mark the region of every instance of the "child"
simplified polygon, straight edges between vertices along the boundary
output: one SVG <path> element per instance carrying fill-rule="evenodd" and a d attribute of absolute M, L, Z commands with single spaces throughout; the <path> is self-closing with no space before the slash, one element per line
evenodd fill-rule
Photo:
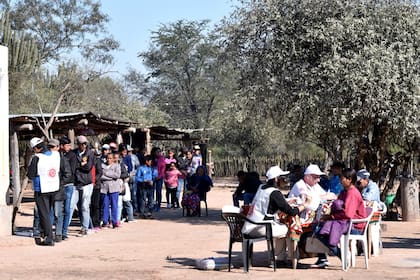
<path fill-rule="evenodd" d="M 164 182 L 165 182 L 166 192 L 167 208 L 179 208 L 179 203 L 176 195 L 178 184 L 178 177 L 182 175 L 182 173 L 177 169 L 176 164 L 175 162 L 171 162 L 168 167 L 165 173 Z M 171 201 L 169 201 L 169 196 L 171 197 Z"/>
<path fill-rule="evenodd" d="M 146 155 L 145 158 L 145 163 L 138 168 L 136 172 L 137 194 L 137 200 L 139 204 L 139 211 L 140 217 L 145 218 L 152 218 L 152 212 L 154 208 L 154 204 L 153 197 L 154 193 L 153 182 L 157 176 L 157 170 L 152 167 L 152 159 L 150 155 Z M 148 210 L 147 214 L 145 213 L 146 199 L 148 204 Z"/>

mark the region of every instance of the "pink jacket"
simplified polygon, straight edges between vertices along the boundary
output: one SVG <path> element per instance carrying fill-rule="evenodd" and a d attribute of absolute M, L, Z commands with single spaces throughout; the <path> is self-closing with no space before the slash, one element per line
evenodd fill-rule
<path fill-rule="evenodd" d="M 170 169 L 165 172 L 165 179 L 164 177 L 165 186 L 169 188 L 176 188 L 178 185 L 178 178 L 182 173 L 177 169 Z"/>

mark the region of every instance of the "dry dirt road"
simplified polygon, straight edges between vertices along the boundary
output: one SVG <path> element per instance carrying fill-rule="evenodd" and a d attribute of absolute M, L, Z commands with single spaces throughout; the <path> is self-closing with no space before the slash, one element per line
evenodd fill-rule
<path fill-rule="evenodd" d="M 254 248 L 255 266 L 251 267 L 249 273 L 244 273 L 241 264 L 241 244 L 235 243 L 233 247 L 233 261 L 235 266 L 230 273 L 226 270 L 216 271 L 203 271 L 195 268 L 195 260 L 210 257 L 227 257 L 228 245 L 228 228 L 220 218 L 221 206 L 231 204 L 231 194 L 233 189 L 215 179 L 216 185 L 208 195 L 209 216 L 200 217 L 182 217 L 182 210 L 163 209 L 155 215 L 155 220 L 137 220 L 137 223 L 124 224 L 122 228 L 104 230 L 86 237 L 76 237 L 77 226 L 72 227 L 70 239 L 57 244 L 53 247 L 36 246 L 31 237 L 17 236 L 0 238 L 0 279 L 175 279 L 270 279 L 274 278 L 289 279 L 407 279 L 420 279 L 420 222 L 385 222 L 387 229 L 383 234 L 383 255 L 369 258 L 369 270 L 364 269 L 364 258 L 359 256 L 355 267 L 346 272 L 341 271 L 341 266 L 338 258 L 330 257 L 330 266 L 325 269 L 300 269 L 280 268 L 275 272 L 267 266 L 264 242 L 256 243 Z M 23 204 L 16 222 L 20 230 L 29 229 L 32 221 L 32 204 L 28 202 Z M 300 260 L 301 264 L 310 264 L 316 261 L 313 257 Z"/>

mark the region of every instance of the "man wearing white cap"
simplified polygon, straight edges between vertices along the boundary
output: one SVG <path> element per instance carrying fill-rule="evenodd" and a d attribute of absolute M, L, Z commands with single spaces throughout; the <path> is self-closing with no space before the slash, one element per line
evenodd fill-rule
<path fill-rule="evenodd" d="M 300 200 L 304 200 L 309 198 L 311 201 L 307 208 L 302 212 L 300 216 L 300 220 L 302 224 L 311 221 L 314 217 L 316 211 L 323 200 L 332 199 L 336 199 L 336 194 L 327 192 L 318 184 L 320 180 L 320 176 L 326 174 L 322 172 L 318 166 L 314 164 L 310 164 L 305 170 L 304 177 L 294 184 L 289 194 L 288 198 L 295 198 L 297 205 Z M 320 267 L 324 267 L 328 265 L 326 258 L 319 255 L 318 260 L 315 265 Z"/>
<path fill-rule="evenodd" d="M 40 226 L 44 234 L 45 238 L 41 243 L 37 237 L 35 239 L 38 245 L 54 246 L 54 243 L 52 227 L 50 216 L 50 211 L 53 204 L 55 195 L 59 188 L 60 180 L 59 176 L 60 168 L 60 156 L 58 152 L 46 149 L 42 139 L 35 137 L 30 140 L 30 144 L 35 154 L 31 160 L 27 173 L 28 178 L 31 179 L 34 191 L 34 197 L 39 216 Z"/>
<path fill-rule="evenodd" d="M 290 171 L 284 171 L 277 166 L 274 166 L 269 168 L 266 174 L 267 179 L 267 183 L 260 186 L 250 206 L 250 209 L 247 216 L 251 221 L 260 222 L 266 220 L 272 220 L 272 225 L 273 237 L 275 237 L 275 255 L 277 256 L 277 260 L 285 260 L 285 248 L 284 239 L 288 232 L 288 227 L 284 224 L 280 223 L 278 219 L 278 212 L 280 211 L 292 216 L 298 215 L 302 211 L 304 210 L 305 206 L 301 205 L 297 207 L 290 206 L 279 189 L 287 185 L 287 176 Z M 241 231 L 252 236 L 260 236 L 265 234 L 265 226 L 254 225 L 246 221 Z"/>

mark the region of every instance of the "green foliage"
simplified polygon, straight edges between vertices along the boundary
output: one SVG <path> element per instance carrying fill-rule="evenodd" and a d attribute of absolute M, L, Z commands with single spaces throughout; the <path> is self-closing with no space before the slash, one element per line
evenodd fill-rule
<path fill-rule="evenodd" d="M 42 63 L 54 61 L 59 61 L 63 54 L 67 53 L 73 50 L 80 50 L 85 60 L 105 64 L 111 63 L 113 59 L 109 52 L 118 49 L 119 43 L 107 34 L 105 26 L 109 21 L 109 17 L 100 10 L 101 6 L 100 2 L 89 0 L 78 1 L 60 0 L 55 1 L 43 0 L 19 0 L 8 3 L 0 3 L 0 8 L 5 8 L 9 9 L 13 30 L 20 31 L 24 31 L 30 33 L 37 41 L 40 56 Z M 92 39 L 98 39 L 96 42 Z"/>
<path fill-rule="evenodd" d="M 224 63 L 218 60 L 220 50 L 217 45 L 217 41 L 215 35 L 208 32 L 207 21 L 194 22 L 178 21 L 171 24 L 163 25 L 156 31 L 152 33 L 152 44 L 149 50 L 140 54 L 144 60 L 144 64 L 150 69 L 151 73 L 147 80 L 155 80 L 159 85 L 160 90 L 156 92 L 149 101 L 171 117 L 168 121 L 171 126 L 185 128 L 210 128 L 223 103 L 224 99 L 229 93 L 229 89 L 225 83 Z"/>
<path fill-rule="evenodd" d="M 291 0 L 273 1 L 244 1 L 243 7 L 237 11 L 225 31 L 230 52 L 241 72 L 240 91 L 246 98 L 250 112 L 271 116 L 277 124 L 285 124 L 295 137 L 302 137 L 319 145 L 336 157 L 342 157 L 343 147 L 349 146 L 359 150 L 367 149 L 370 156 L 378 156 L 375 160 L 361 159 L 360 165 L 368 163 L 373 167 L 380 166 L 384 159 L 389 143 L 396 143 L 405 147 L 409 154 L 418 143 L 420 130 L 418 110 L 420 77 L 419 72 L 419 8 L 417 2 L 401 1 L 375 1 L 311 0 L 295 1 Z"/>

